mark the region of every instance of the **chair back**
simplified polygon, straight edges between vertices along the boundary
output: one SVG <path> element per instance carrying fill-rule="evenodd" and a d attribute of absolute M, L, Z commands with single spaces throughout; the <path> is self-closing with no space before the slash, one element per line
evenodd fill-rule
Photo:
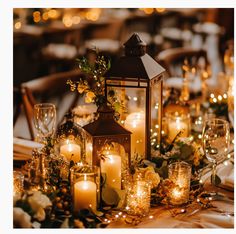
<path fill-rule="evenodd" d="M 81 72 L 77 70 L 72 70 L 74 71 L 63 72 L 50 75 L 38 78 L 21 84 L 21 90 L 22 100 L 31 138 L 33 140 L 35 136 L 33 124 L 33 111 L 34 105 L 38 103 L 49 102 L 55 104 L 57 111 L 57 124 L 59 124 L 68 110 L 76 106 L 79 98 L 79 95 L 77 91 L 73 92 L 70 91 L 70 87 L 66 83 L 68 79 L 75 81 L 79 79 L 79 77 L 84 76 Z"/>
<path fill-rule="evenodd" d="M 197 67 L 201 59 L 202 59 L 204 60 L 205 66 L 208 66 L 209 64 L 206 51 L 190 48 L 180 47 L 178 48 L 173 48 L 165 50 L 159 53 L 156 59 L 166 70 L 169 76 L 171 77 L 175 77 L 177 76 L 182 77 L 182 65 L 184 64 L 184 60 L 187 59 L 190 65 Z"/>

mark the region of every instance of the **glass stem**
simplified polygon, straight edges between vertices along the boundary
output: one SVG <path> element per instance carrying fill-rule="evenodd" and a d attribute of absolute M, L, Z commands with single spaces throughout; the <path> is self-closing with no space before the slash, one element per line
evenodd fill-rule
<path fill-rule="evenodd" d="M 216 163 L 213 163 L 212 170 L 212 180 L 215 185 L 216 177 Z"/>

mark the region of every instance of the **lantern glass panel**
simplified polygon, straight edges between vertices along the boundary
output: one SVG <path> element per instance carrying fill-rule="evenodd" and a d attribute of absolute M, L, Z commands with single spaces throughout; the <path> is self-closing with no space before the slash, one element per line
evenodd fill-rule
<path fill-rule="evenodd" d="M 137 88 L 138 82 L 115 81 L 117 86 L 110 86 L 110 83 L 107 87 L 107 94 L 108 100 L 112 103 L 116 110 L 119 114 L 119 118 L 118 122 L 124 126 L 128 130 L 132 133 L 131 136 L 131 159 L 136 153 L 140 156 L 144 157 L 146 150 L 146 129 L 145 125 L 146 121 L 146 101 L 147 83 L 143 82 L 139 82 L 139 86 Z M 115 100 L 110 96 L 110 92 L 114 94 Z M 136 86 L 133 85 L 136 84 Z"/>
<path fill-rule="evenodd" d="M 92 163 L 93 159 L 92 156 L 93 158 L 93 141 L 92 137 L 88 134 L 86 134 L 86 144 L 85 142 L 86 146 L 85 145 L 86 153 L 86 157 L 85 161 L 90 165 L 94 164 Z"/>
<path fill-rule="evenodd" d="M 161 139 L 161 121 L 162 109 L 161 111 L 162 105 L 162 81 L 158 81 L 154 82 L 154 80 L 151 85 L 151 106 L 150 111 L 151 109 L 151 114 L 150 119 L 151 117 L 151 126 L 150 133 L 151 141 L 150 139 L 151 145 L 151 149 L 153 150 L 157 150 L 159 147 Z"/>

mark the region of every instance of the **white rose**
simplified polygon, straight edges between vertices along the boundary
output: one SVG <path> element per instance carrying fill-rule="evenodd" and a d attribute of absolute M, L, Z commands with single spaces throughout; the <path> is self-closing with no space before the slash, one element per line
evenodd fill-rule
<path fill-rule="evenodd" d="M 34 217 L 35 218 L 39 221 L 43 221 L 44 220 L 46 215 L 44 209 L 41 207 L 40 207 L 35 214 Z"/>
<path fill-rule="evenodd" d="M 30 228 L 32 227 L 31 218 L 29 214 L 25 212 L 22 208 L 16 207 L 14 207 L 13 210 L 13 219 L 14 225 L 15 227 L 26 228 Z"/>
<path fill-rule="evenodd" d="M 52 205 L 52 204 L 49 198 L 40 191 L 35 191 L 32 196 L 29 197 L 28 200 L 29 203 L 34 212 L 37 212 L 40 208 L 44 208 L 43 209 L 47 207 Z"/>
<path fill-rule="evenodd" d="M 151 187 L 152 188 L 157 187 L 160 182 L 160 177 L 158 173 L 156 173 L 153 167 L 147 167 L 146 170 L 145 175 L 145 179 L 150 183 Z"/>

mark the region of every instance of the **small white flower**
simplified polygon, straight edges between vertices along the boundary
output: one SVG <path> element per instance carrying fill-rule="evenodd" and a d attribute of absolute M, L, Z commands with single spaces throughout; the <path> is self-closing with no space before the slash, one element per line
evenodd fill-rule
<path fill-rule="evenodd" d="M 39 222 L 35 221 L 32 223 L 32 227 L 35 228 L 40 228 L 41 226 L 41 224 Z"/>
<path fill-rule="evenodd" d="M 35 213 L 34 217 L 38 219 L 39 221 L 43 221 L 45 218 L 45 213 L 44 209 L 47 207 L 52 205 L 52 204 L 49 198 L 40 191 L 35 191 L 32 196 L 31 195 L 28 199 L 28 201 L 32 209 Z"/>
<path fill-rule="evenodd" d="M 39 210 L 37 209 L 43 208 L 43 209 L 47 207 L 52 205 L 52 204 L 49 198 L 40 191 L 35 191 L 32 196 L 31 195 L 28 199 L 28 201 L 30 205 L 33 210 L 33 211 L 37 212 Z"/>
<path fill-rule="evenodd" d="M 14 227 L 27 228 L 31 228 L 32 226 L 31 220 L 31 216 L 27 213 L 21 208 L 17 207 L 14 207 L 13 210 L 13 217 Z"/>

